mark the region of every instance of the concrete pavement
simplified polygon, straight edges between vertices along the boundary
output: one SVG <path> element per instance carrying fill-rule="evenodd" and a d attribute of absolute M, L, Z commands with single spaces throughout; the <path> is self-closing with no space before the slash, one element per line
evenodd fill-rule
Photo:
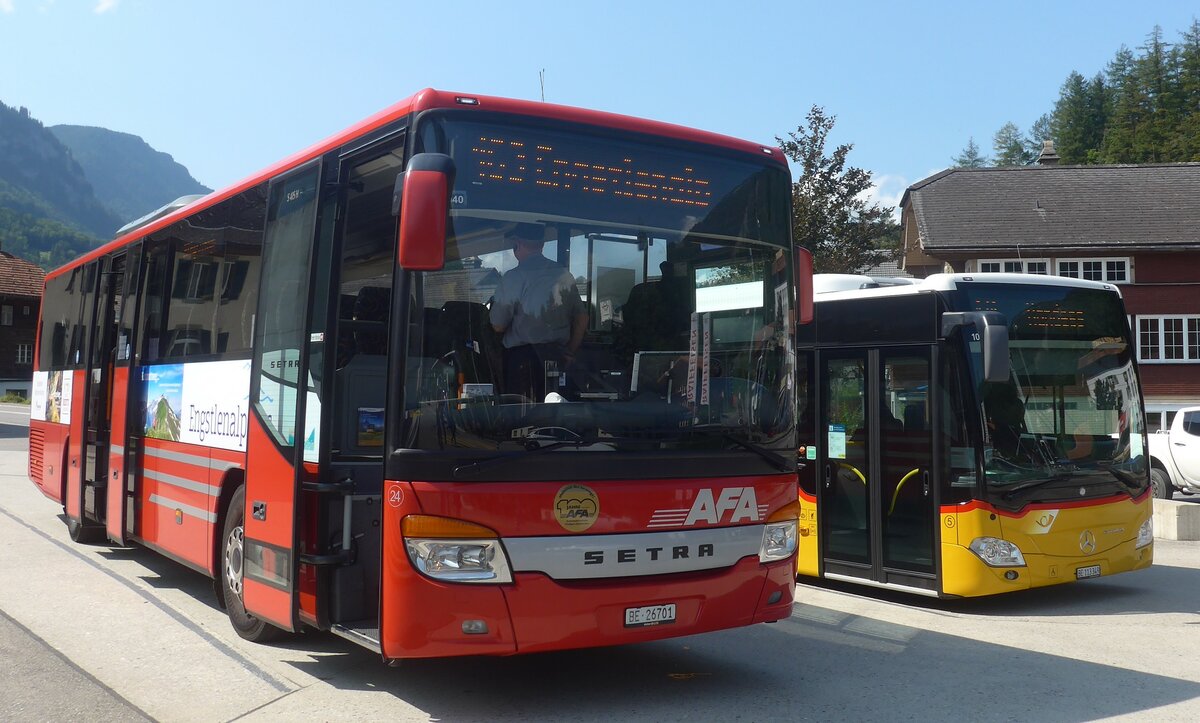
<path fill-rule="evenodd" d="M 0 416 L 0 451 L 0 474 L 0 652 L 7 662 L 0 689 L 0 718 L 7 720 L 129 720 L 143 716 L 164 721 L 277 720 L 492 720 L 508 718 L 548 720 L 874 720 L 971 721 L 1197 720 L 1200 709 L 1200 543 L 1157 541 L 1155 566 L 1146 571 L 992 599 L 940 602 L 852 587 L 802 585 L 792 619 L 780 623 L 641 645 L 530 656 L 405 662 L 398 670 L 384 667 L 375 655 L 331 635 L 308 633 L 279 646 L 254 645 L 238 639 L 213 601 L 210 580 L 146 550 L 71 544 L 55 504 L 41 496 L 25 476 L 26 457 L 20 436 L 9 436 L 7 419 Z"/>

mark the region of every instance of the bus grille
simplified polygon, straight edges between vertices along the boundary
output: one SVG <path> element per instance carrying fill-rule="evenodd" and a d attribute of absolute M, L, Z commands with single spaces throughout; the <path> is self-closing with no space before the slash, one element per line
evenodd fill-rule
<path fill-rule="evenodd" d="M 29 474 L 32 480 L 39 485 L 42 483 L 43 469 L 44 441 L 44 434 L 43 430 L 31 427 L 29 437 Z"/>

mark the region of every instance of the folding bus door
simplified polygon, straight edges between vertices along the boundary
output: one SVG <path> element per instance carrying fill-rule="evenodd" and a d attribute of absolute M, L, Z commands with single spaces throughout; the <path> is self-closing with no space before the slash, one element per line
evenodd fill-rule
<path fill-rule="evenodd" d="M 933 408 L 929 395 L 932 380 L 930 351 L 927 346 L 825 351 L 821 356 L 822 407 L 819 500 L 823 571 L 828 577 L 936 591 L 934 544 L 937 496 L 933 479 Z"/>
<path fill-rule="evenodd" d="M 304 469 L 302 453 L 307 434 L 303 424 L 308 386 L 308 299 L 311 293 L 318 196 L 321 185 L 321 164 L 311 163 L 270 183 L 261 280 L 255 328 L 248 438 L 241 565 L 242 601 L 248 613 L 284 629 L 298 629 L 298 586 L 297 523 L 299 518 L 298 491 Z"/>

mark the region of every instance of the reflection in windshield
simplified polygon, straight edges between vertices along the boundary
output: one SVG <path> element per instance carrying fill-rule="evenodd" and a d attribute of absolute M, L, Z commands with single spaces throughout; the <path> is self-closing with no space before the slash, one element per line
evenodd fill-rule
<path fill-rule="evenodd" d="M 1097 493 L 1123 488 L 1139 493 L 1145 484 L 1145 443 L 1138 386 L 1122 308 L 1115 293 L 1100 290 L 1050 286 L 973 284 L 964 292 L 971 309 L 1001 311 L 1009 321 L 1011 376 L 1008 383 L 979 382 L 978 389 L 983 408 L 985 443 L 984 465 L 988 487 L 1011 495 L 1024 490 L 1043 489 L 1042 499 L 1065 493 L 1077 498 L 1080 483 L 1103 482 Z M 982 378 L 979 343 L 970 343 L 977 380 Z"/>
<path fill-rule="evenodd" d="M 445 269 L 414 275 L 407 393 L 408 446 L 428 450 L 480 451 L 471 470 L 502 463 L 508 455 L 553 447 L 555 452 L 581 453 L 662 449 L 751 452 L 777 467 L 778 459 L 763 450 L 793 450 L 790 258 L 785 250 L 787 186 L 785 169 L 673 151 L 547 131 L 491 130 L 477 124 L 439 121 L 441 147 L 453 156 L 458 169 Z"/>

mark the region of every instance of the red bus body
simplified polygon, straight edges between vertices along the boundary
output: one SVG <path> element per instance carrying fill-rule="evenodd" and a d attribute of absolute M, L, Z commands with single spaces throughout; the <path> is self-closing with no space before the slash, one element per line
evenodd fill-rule
<path fill-rule="evenodd" d="M 750 553 L 714 568 L 686 569 L 699 556 L 719 554 L 725 537 L 747 540 L 769 522 L 796 520 L 797 485 L 794 469 L 766 473 L 751 464 L 746 473 L 653 478 L 585 476 L 588 454 L 574 451 L 583 475 L 558 478 L 453 481 L 383 476 L 380 490 L 354 497 L 354 514 L 373 514 L 365 528 L 382 528 L 376 579 L 340 599 L 360 602 L 375 618 L 352 626 L 331 600 L 330 590 L 360 584 L 337 577 L 336 566 L 352 561 L 349 551 L 328 541 L 337 537 L 344 489 L 326 448 L 334 442 L 319 441 L 310 461 L 292 438 L 282 440 L 249 396 L 236 413 L 171 402 L 164 407 L 149 394 L 171 387 L 159 375 L 203 367 L 214 398 L 223 394 L 221 378 L 235 388 L 250 378 L 250 365 L 230 377 L 214 358 L 176 364 L 141 363 L 157 350 L 143 339 L 146 303 L 178 303 L 185 284 L 204 286 L 203 275 L 163 271 L 176 296 L 158 299 L 144 285 L 152 239 L 211 210 L 260 188 L 272 190 L 314 162 L 329 168 L 336 154 L 373 142 L 389 129 L 440 109 L 487 112 L 490 118 L 516 117 L 663 138 L 787 169 L 780 150 L 668 124 L 560 106 L 425 90 L 247 179 L 143 225 L 47 276 L 47 289 L 59 289 L 72 273 L 96 291 L 82 299 L 81 326 L 93 327 L 75 354 L 67 329 L 62 341 L 44 338 L 54 326 L 48 315 L 35 353 L 35 410 L 30 425 L 30 477 L 44 495 L 63 505 L 75 538 L 96 535 L 119 543 L 136 542 L 222 581 L 225 525 L 235 491 L 245 484 L 245 563 L 254 569 L 242 581 L 246 613 L 287 631 L 309 626 L 331 630 L 379 651 L 385 659 L 483 654 L 498 655 L 645 641 L 783 619 L 791 613 L 797 556 L 765 562 Z M 478 585 L 435 579 L 416 570 L 400 529 L 412 514 L 462 521 L 495 532 L 513 566 L 511 583 Z M 555 512 L 562 490 L 579 483 L 593 493 L 596 510 L 587 530 L 571 530 Z M 640 567 L 637 575 L 555 575 L 536 568 L 571 560 L 627 561 Z M 672 604 L 673 622 L 627 626 L 627 609 Z M 66 351 L 66 369 L 46 368 L 43 351 L 54 343 Z M 299 415 L 321 416 L 321 406 L 314 398 L 293 400 Z M 136 319 L 134 324 L 97 330 L 98 319 Z M 186 441 L 179 428 L 207 430 L 206 442 Z M 277 365 L 316 364 L 281 352 Z M 296 357 L 323 340 L 309 332 Z M 542 544 L 558 549 L 559 559 L 541 555 Z M 787 276 L 797 266 L 780 262 L 775 272 Z M 259 401 L 267 382 L 255 382 Z M 319 313 L 312 312 L 309 329 L 316 328 Z"/>

